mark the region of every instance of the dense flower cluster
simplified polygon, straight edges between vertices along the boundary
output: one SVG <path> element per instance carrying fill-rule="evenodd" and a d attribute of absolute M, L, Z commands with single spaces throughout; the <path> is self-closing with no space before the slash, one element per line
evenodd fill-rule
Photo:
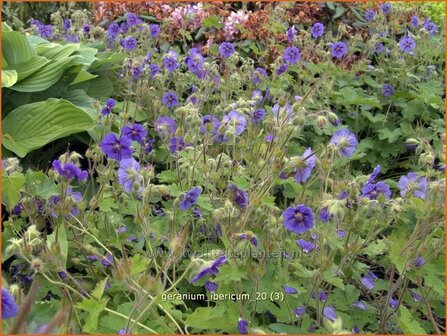
<path fill-rule="evenodd" d="M 6 159 L 1 162 L 4 182 L 6 260 L 11 260 L 10 283 L 28 283 L 38 276 L 50 283 L 37 300 L 53 312 L 53 300 L 72 301 L 79 331 L 119 333 L 222 333 L 226 334 L 301 333 L 402 333 L 408 328 L 438 330 L 438 321 L 426 314 L 427 309 L 442 315 L 442 296 L 443 224 L 445 138 L 434 116 L 442 109 L 443 97 L 435 76 L 443 71 L 424 51 L 441 33 L 437 25 L 421 16 L 399 14 L 399 7 L 386 3 L 352 12 L 363 26 L 360 36 L 342 21 L 335 25 L 321 15 L 310 22 L 278 22 L 288 7 L 279 4 L 258 30 L 270 29 L 275 39 L 239 41 L 253 21 L 251 4 L 226 13 L 208 14 L 206 4 L 163 5 L 167 21 L 132 11 L 99 27 L 64 15 L 53 27 L 33 20 L 31 29 L 43 39 L 65 42 L 58 47 L 76 62 L 83 53 L 95 61 L 76 66 L 83 71 L 76 79 L 70 71 L 59 82 L 68 84 L 62 94 L 67 105 L 79 107 L 94 125 L 71 139 L 69 147 L 48 144 L 49 169 L 36 172 L 29 160 Z M 2 289 L 3 319 L 16 317 L 24 288 L 12 285 Z M 214 296 L 227 295 L 261 295 L 256 301 L 234 299 L 213 301 Z M 39 38 L 36 43 L 37 55 L 55 52 Z M 181 299 L 181 293 L 201 294 L 201 299 Z M 404 320 L 409 313 L 417 324 L 409 328 Z M 180 32 L 180 43 L 168 35 L 174 30 Z M 90 49 L 78 51 L 76 41 Z M 109 323 L 116 318 L 120 325 Z"/>

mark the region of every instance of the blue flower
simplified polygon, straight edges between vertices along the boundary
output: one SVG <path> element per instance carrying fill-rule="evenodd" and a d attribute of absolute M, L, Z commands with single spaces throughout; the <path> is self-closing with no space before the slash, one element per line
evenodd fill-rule
<path fill-rule="evenodd" d="M 381 165 L 380 164 L 376 166 L 373 170 L 373 171 L 369 177 L 367 181 L 367 184 L 372 183 L 380 173 L 381 169 Z"/>
<path fill-rule="evenodd" d="M 88 172 L 86 170 L 82 171 L 79 167 L 74 164 L 70 162 L 63 164 L 58 160 L 54 160 L 52 164 L 53 169 L 58 172 L 59 175 L 62 176 L 68 180 L 70 180 L 74 178 L 78 179 L 80 181 L 84 181 L 86 180 L 88 176 Z"/>
<path fill-rule="evenodd" d="M 219 47 L 219 51 L 220 55 L 224 58 L 228 58 L 234 54 L 235 50 L 235 49 L 232 43 L 228 42 L 222 42 Z"/>
<path fill-rule="evenodd" d="M 120 166 L 118 170 L 118 179 L 119 183 L 123 186 L 125 192 L 130 193 L 134 190 L 134 185 L 136 184 L 140 185 L 142 178 L 139 172 L 140 170 L 140 166 L 138 162 L 133 158 L 128 159 L 124 159 L 120 161 Z"/>
<path fill-rule="evenodd" d="M 262 68 L 259 67 L 254 70 L 254 71 L 251 78 L 252 78 L 253 85 L 254 84 L 260 84 L 263 78 L 267 77 L 267 72 Z"/>
<path fill-rule="evenodd" d="M 166 69 L 170 72 L 171 72 L 175 71 L 178 67 L 179 66 L 177 61 L 175 57 L 171 56 L 167 56 L 163 58 L 163 64 Z"/>
<path fill-rule="evenodd" d="M 331 215 L 328 210 L 328 207 L 325 207 L 321 209 L 319 213 L 319 220 L 323 222 L 329 222 Z"/>
<path fill-rule="evenodd" d="M 368 276 L 366 276 L 361 278 L 361 282 L 365 288 L 369 289 L 367 290 L 372 290 L 374 287 L 375 286 L 372 278 Z"/>
<path fill-rule="evenodd" d="M 283 289 L 286 294 L 298 294 L 299 292 L 296 288 L 286 285 L 285 286 L 284 284 Z"/>
<path fill-rule="evenodd" d="M 130 158 L 133 154 L 132 143 L 131 139 L 124 136 L 122 136 L 118 139 L 115 133 L 109 133 L 105 135 L 101 143 L 100 142 L 100 147 L 105 154 L 110 158 L 119 161 Z"/>
<path fill-rule="evenodd" d="M 347 53 L 348 49 L 345 43 L 343 42 L 337 42 L 332 44 L 332 57 L 339 59 L 341 58 Z"/>
<path fill-rule="evenodd" d="M 393 85 L 391 84 L 384 84 L 382 88 L 382 94 L 386 97 L 390 97 L 394 94 L 395 90 Z"/>
<path fill-rule="evenodd" d="M 141 144 L 143 144 L 144 140 L 145 139 L 147 135 L 147 131 L 144 127 L 143 125 L 136 123 L 133 124 L 124 126 L 122 130 L 122 135 L 128 138 Z"/>
<path fill-rule="evenodd" d="M 240 334 L 248 334 L 248 328 L 247 330 L 248 322 L 248 321 L 244 319 L 240 318 L 239 318 L 238 322 L 238 326 L 237 327 Z"/>
<path fill-rule="evenodd" d="M 316 162 L 316 158 L 310 147 L 304 151 L 303 155 L 296 160 L 295 165 L 295 182 L 298 183 L 303 183 L 307 181 L 311 174 L 313 169 L 315 166 Z"/>
<path fill-rule="evenodd" d="M 204 277 L 208 275 L 215 275 L 219 273 L 218 267 L 227 262 L 228 261 L 227 257 L 226 257 L 222 255 L 210 264 L 202 268 L 197 275 L 193 277 L 190 281 L 190 283 L 194 283 L 198 281 Z"/>
<path fill-rule="evenodd" d="M 298 239 L 300 240 L 296 240 L 296 242 L 301 248 L 304 253 L 308 253 L 314 249 L 315 248 L 315 244 L 309 241 L 307 241 L 303 239 Z"/>
<path fill-rule="evenodd" d="M 178 105 L 178 99 L 177 95 L 173 92 L 165 92 L 162 98 L 162 103 L 169 109 Z"/>
<path fill-rule="evenodd" d="M 129 36 L 128 38 L 123 40 L 122 44 L 123 48 L 127 51 L 131 51 L 135 49 L 137 46 L 137 41 L 133 36 Z"/>
<path fill-rule="evenodd" d="M 283 211 L 282 215 L 284 219 L 283 225 L 284 223 L 285 228 L 294 233 L 301 234 L 309 230 L 313 227 L 314 223 L 314 214 L 310 208 L 302 204 L 298 204 L 300 205 L 290 207 Z"/>
<path fill-rule="evenodd" d="M 174 134 L 174 133 L 176 129 L 176 123 L 174 119 L 170 117 L 164 116 L 160 116 L 155 122 L 155 130 L 159 133 L 162 138 L 166 137 L 169 134 Z"/>
<path fill-rule="evenodd" d="M 412 16 L 410 20 L 410 24 L 411 24 L 413 28 L 417 28 L 419 25 L 419 19 L 418 17 L 414 15 L 415 16 Z"/>
<path fill-rule="evenodd" d="M 352 306 L 357 308 L 361 310 L 366 310 L 366 308 L 365 304 L 359 301 L 356 301 L 356 302 L 352 304 Z"/>
<path fill-rule="evenodd" d="M 212 293 L 216 291 L 219 287 L 217 283 L 211 281 L 207 281 L 204 285 L 205 289 L 210 292 Z"/>
<path fill-rule="evenodd" d="M 199 196 L 202 192 L 202 189 L 199 187 L 194 187 L 187 192 L 185 194 L 180 202 L 180 208 L 181 210 L 185 210 L 189 208 L 193 205 L 196 204 Z"/>
<path fill-rule="evenodd" d="M 160 26 L 157 24 L 150 24 L 149 27 L 150 34 L 152 38 L 156 38 L 159 35 L 160 31 Z"/>
<path fill-rule="evenodd" d="M 294 25 L 293 25 L 287 30 L 286 35 L 289 43 L 293 42 L 297 34 L 297 31 Z"/>
<path fill-rule="evenodd" d="M 428 19 L 424 22 L 423 26 L 424 28 L 430 35 L 431 36 L 435 35 L 438 31 L 438 26 L 434 23 Z"/>
<path fill-rule="evenodd" d="M 156 75 L 160 73 L 160 67 L 156 64 L 152 63 L 149 65 L 150 75 L 152 79 L 156 76 Z"/>
<path fill-rule="evenodd" d="M 69 19 L 64 19 L 63 23 L 63 27 L 65 31 L 68 31 L 71 27 L 71 20 Z"/>
<path fill-rule="evenodd" d="M 374 20 L 376 13 L 373 9 L 369 9 L 365 11 L 364 16 L 366 20 L 366 21 L 370 22 Z"/>
<path fill-rule="evenodd" d="M 389 3 L 384 3 L 380 5 L 380 8 L 383 14 L 386 15 L 390 14 L 390 13 L 392 9 L 392 5 Z"/>
<path fill-rule="evenodd" d="M 295 308 L 295 315 L 298 319 L 299 318 L 304 314 L 306 309 L 305 306 L 299 306 Z"/>
<path fill-rule="evenodd" d="M 399 46 L 402 51 L 409 54 L 413 54 L 413 52 L 416 46 L 414 39 L 408 36 L 404 36 L 406 37 L 402 37 L 399 42 Z"/>
<path fill-rule="evenodd" d="M 185 148 L 190 146 L 190 144 L 186 144 L 184 138 L 185 137 L 173 137 L 172 139 L 171 137 L 170 144 L 169 148 L 171 152 L 171 153 L 175 153 L 175 152 L 183 150 Z"/>
<path fill-rule="evenodd" d="M 379 54 L 383 52 L 384 48 L 384 47 L 383 43 L 377 42 L 379 43 L 376 43 L 374 51 L 377 54 Z"/>
<path fill-rule="evenodd" d="M 243 190 L 234 185 L 235 184 L 230 183 L 228 186 L 228 190 L 230 194 L 232 201 L 240 207 L 245 209 L 248 205 L 248 194 Z"/>
<path fill-rule="evenodd" d="M 324 32 L 325 28 L 323 24 L 319 22 L 317 22 L 312 26 L 311 30 L 311 34 L 314 39 L 316 39 L 324 34 Z"/>
<path fill-rule="evenodd" d="M 253 112 L 251 120 L 252 123 L 261 123 L 263 119 L 264 120 L 266 116 L 266 112 L 265 109 L 260 108 L 258 109 L 257 109 Z"/>
<path fill-rule="evenodd" d="M 120 32 L 120 26 L 116 23 L 111 23 L 108 28 L 107 33 L 108 36 L 115 38 Z"/>
<path fill-rule="evenodd" d="M 426 193 L 427 181 L 425 177 L 419 177 L 417 173 L 413 172 L 409 172 L 406 176 L 402 176 L 399 181 L 398 185 L 400 189 L 401 196 L 404 197 L 409 193 L 418 198 L 425 199 Z"/>
<path fill-rule="evenodd" d="M 301 58 L 301 54 L 299 49 L 296 47 L 287 47 L 285 50 L 283 58 L 285 62 L 289 63 L 290 64 L 294 64 L 298 62 Z"/>
<path fill-rule="evenodd" d="M 337 317 L 335 309 L 332 306 L 328 305 L 329 306 L 324 307 L 323 312 L 324 317 L 334 322 Z"/>
<path fill-rule="evenodd" d="M 419 256 L 415 258 L 412 262 L 412 263 L 415 268 L 419 268 L 423 265 L 425 264 L 425 259 L 423 257 Z"/>
<path fill-rule="evenodd" d="M 383 198 L 384 196 L 386 200 L 389 200 L 391 195 L 391 191 L 389 185 L 384 182 L 379 182 L 375 183 L 368 183 L 364 185 L 361 191 L 363 197 L 367 197 L 371 200 L 377 200 L 379 196 L 383 195 Z"/>
<path fill-rule="evenodd" d="M 237 111 L 233 110 L 228 113 L 228 114 L 224 115 L 222 119 L 222 123 L 227 126 L 228 126 L 234 130 L 234 134 L 237 136 L 244 132 L 246 125 L 246 120 L 245 116 L 241 114 Z"/>
<path fill-rule="evenodd" d="M 130 27 L 134 26 L 142 22 L 138 17 L 139 16 L 133 13 L 128 13 L 126 18 L 127 26 Z"/>
<path fill-rule="evenodd" d="M 348 158 L 352 156 L 356 149 L 358 144 L 358 141 L 354 134 L 347 129 L 340 129 L 335 132 L 330 140 L 330 144 L 334 144 L 336 148 L 341 156 Z"/>
<path fill-rule="evenodd" d="M 2 294 L 1 298 L 2 304 L 2 319 L 6 319 L 14 317 L 18 314 L 19 310 L 19 308 L 15 301 L 14 297 L 13 296 L 9 291 L 2 287 Z"/>
<path fill-rule="evenodd" d="M 393 309 L 397 308 L 397 307 L 399 303 L 399 301 L 398 300 L 394 298 L 390 298 L 389 302 L 389 306 Z"/>
<path fill-rule="evenodd" d="M 281 64 L 280 64 L 276 71 L 276 74 L 279 75 L 280 75 L 288 70 L 288 65 L 284 63 L 283 63 Z"/>

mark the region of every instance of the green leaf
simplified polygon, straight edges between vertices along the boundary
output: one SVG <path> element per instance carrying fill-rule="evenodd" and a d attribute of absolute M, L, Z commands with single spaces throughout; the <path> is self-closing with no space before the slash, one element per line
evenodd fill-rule
<path fill-rule="evenodd" d="M 64 59 L 66 60 L 67 58 L 80 48 L 80 44 L 65 44 L 67 45 L 62 45 L 55 47 L 52 48 L 41 53 L 40 54 L 45 57 L 49 59 L 57 60 Z"/>
<path fill-rule="evenodd" d="M 400 305 L 399 310 L 400 316 L 397 318 L 397 322 L 400 328 L 404 333 L 405 334 L 421 334 L 426 335 L 427 333 L 421 326 L 417 320 L 413 317 L 411 313 L 404 305 Z"/>
<path fill-rule="evenodd" d="M 195 328 L 204 329 L 218 329 L 217 323 L 222 324 L 222 322 L 226 323 L 229 321 L 224 317 L 225 313 L 224 306 L 220 305 L 212 308 L 202 307 L 198 308 L 191 314 L 186 318 L 185 325 Z"/>
<path fill-rule="evenodd" d="M 111 81 L 108 77 L 99 77 L 89 81 L 89 86 L 87 91 L 87 95 L 94 98 L 98 99 L 105 98 L 109 98 L 113 93 L 113 85 Z"/>
<path fill-rule="evenodd" d="M 302 329 L 298 327 L 280 323 L 274 323 L 269 325 L 269 328 L 275 332 L 275 333 L 282 334 L 302 334 L 303 332 L 303 330 Z"/>
<path fill-rule="evenodd" d="M 202 27 L 209 28 L 215 28 L 219 29 L 223 27 L 223 25 L 220 21 L 220 16 L 216 15 L 211 15 L 202 20 L 201 25 Z"/>
<path fill-rule="evenodd" d="M 22 173 L 15 172 L 10 175 L 2 174 L 2 203 L 10 210 L 17 204 L 20 199 L 20 192 L 24 185 L 25 181 L 25 177 Z"/>
<path fill-rule="evenodd" d="M 378 130 L 379 136 L 378 136 L 380 140 L 386 140 L 390 143 L 392 143 L 396 141 L 402 133 L 400 128 L 396 128 L 392 130 L 391 130 L 387 128 L 383 128 Z"/>
<path fill-rule="evenodd" d="M 31 75 L 36 72 L 45 65 L 50 62 L 49 60 L 44 57 L 38 56 L 33 56 L 31 59 L 26 62 L 17 64 L 10 65 L 5 68 L 5 70 L 14 70 L 17 72 L 18 76 L 18 81 L 22 81 L 23 80 Z"/>
<path fill-rule="evenodd" d="M 93 290 L 91 294 L 93 298 L 95 298 L 99 301 L 102 297 L 104 293 L 108 280 L 108 278 L 106 277 L 96 285 L 95 289 Z"/>
<path fill-rule="evenodd" d="M 29 171 L 26 175 L 26 181 L 27 185 L 30 189 L 33 195 L 37 196 L 43 199 L 48 199 L 52 196 L 58 193 L 57 187 L 53 180 L 46 175 L 42 171 L 36 172 Z"/>
<path fill-rule="evenodd" d="M 69 85 L 71 85 L 79 83 L 86 81 L 91 80 L 98 77 L 98 75 L 94 75 L 84 70 L 80 70 L 75 78 Z"/>
<path fill-rule="evenodd" d="M 63 98 L 69 101 L 77 107 L 81 108 L 82 109 L 90 115 L 92 119 L 96 120 L 97 118 L 97 111 L 93 105 L 94 99 L 88 96 L 84 91 L 80 89 L 76 89 L 76 90 L 69 91 L 67 94 L 62 97 Z"/>
<path fill-rule="evenodd" d="M 178 177 L 177 175 L 174 171 L 166 170 L 156 175 L 157 179 L 162 183 L 165 183 L 170 184 L 176 182 Z"/>
<path fill-rule="evenodd" d="M 97 300 L 93 298 L 89 299 L 85 299 L 80 303 L 75 306 L 78 308 L 88 313 L 85 316 L 85 322 L 83 326 L 83 332 L 88 333 L 95 334 L 97 331 L 98 323 L 100 314 L 106 307 L 108 300 L 104 299 Z"/>
<path fill-rule="evenodd" d="M 333 272 L 330 270 L 328 270 L 323 273 L 323 278 L 326 282 L 335 286 L 343 290 L 344 290 L 345 287 L 342 279 L 334 276 Z"/>
<path fill-rule="evenodd" d="M 18 80 L 18 75 L 16 70 L 2 70 L 1 73 L 2 88 L 5 87 L 10 87 L 14 85 Z"/>
<path fill-rule="evenodd" d="M 50 62 L 46 64 L 37 71 L 30 76 L 13 86 L 12 89 L 17 91 L 24 92 L 35 92 L 42 91 L 47 89 L 57 82 L 63 74 L 64 70 L 70 66 L 71 58 L 65 58 L 54 62 Z"/>
<path fill-rule="evenodd" d="M 369 257 L 373 257 L 384 254 L 387 251 L 388 247 L 383 238 L 382 240 L 377 240 L 372 242 L 363 250 L 365 254 L 369 256 Z"/>
<path fill-rule="evenodd" d="M 2 30 L 4 34 L 4 32 L 8 32 L 12 31 L 12 29 L 9 25 L 4 22 L 2 22 Z"/>
<path fill-rule="evenodd" d="M 3 56 L 7 62 L 8 65 L 23 63 L 29 61 L 35 54 L 34 50 L 26 38 L 22 33 L 14 31 L 8 32 L 3 32 L 2 38 L 2 42 Z"/>
<path fill-rule="evenodd" d="M 83 131 L 87 130 L 94 127 L 94 121 L 88 113 L 72 104 L 68 100 L 51 98 L 46 101 L 38 102 L 21 106 L 10 112 L 2 121 L 3 127 L 3 146 L 19 156 L 23 157 L 31 151 L 41 147 L 59 138 Z"/>

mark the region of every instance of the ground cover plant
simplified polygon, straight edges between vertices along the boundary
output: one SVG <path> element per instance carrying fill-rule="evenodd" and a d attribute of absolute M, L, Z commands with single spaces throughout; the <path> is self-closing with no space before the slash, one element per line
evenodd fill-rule
<path fill-rule="evenodd" d="M 332 3 L 204 3 L 60 4 L 46 12 L 44 4 L 3 4 L 2 49 L 2 314 L 4 333 L 129 334 L 359 334 L 445 334 L 445 234 L 444 230 L 445 186 L 445 48 L 444 19 L 437 6 L 392 3 L 368 4 Z"/>

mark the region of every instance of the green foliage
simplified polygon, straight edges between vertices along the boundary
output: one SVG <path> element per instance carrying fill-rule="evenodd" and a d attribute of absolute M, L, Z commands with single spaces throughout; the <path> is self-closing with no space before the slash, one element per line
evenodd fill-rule
<path fill-rule="evenodd" d="M 23 157 L 31 151 L 62 137 L 90 129 L 94 126 L 94 119 L 85 111 L 66 100 L 62 99 L 49 98 L 45 101 L 23 105 L 10 112 L 3 120 L 3 146 L 21 157 Z"/>

